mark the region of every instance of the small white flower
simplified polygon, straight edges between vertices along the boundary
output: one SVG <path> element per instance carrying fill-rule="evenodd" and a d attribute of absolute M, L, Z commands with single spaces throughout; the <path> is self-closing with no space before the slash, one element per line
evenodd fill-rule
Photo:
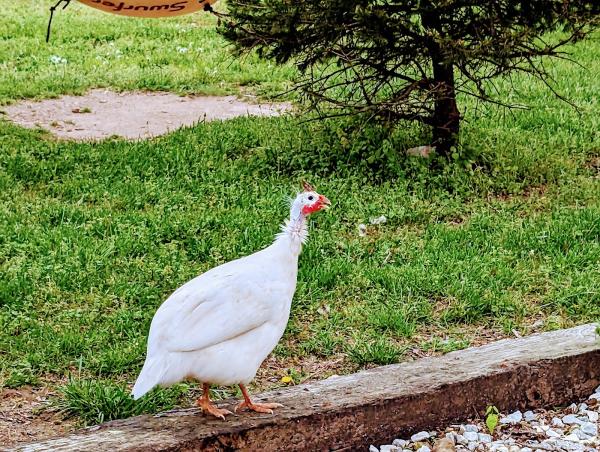
<path fill-rule="evenodd" d="M 359 224 L 358 227 L 358 234 L 361 238 L 362 237 L 366 236 L 367 232 L 367 228 L 365 224 Z"/>
<path fill-rule="evenodd" d="M 67 59 L 64 58 L 57 55 L 53 55 L 49 57 L 49 61 L 54 64 L 66 64 L 68 63 Z"/>
<path fill-rule="evenodd" d="M 387 219 L 386 216 L 382 215 L 379 217 L 370 219 L 370 223 L 374 225 L 378 225 L 381 224 L 386 223 Z"/>
<path fill-rule="evenodd" d="M 180 53 L 187 53 L 189 49 L 186 47 L 177 47 L 176 50 Z"/>

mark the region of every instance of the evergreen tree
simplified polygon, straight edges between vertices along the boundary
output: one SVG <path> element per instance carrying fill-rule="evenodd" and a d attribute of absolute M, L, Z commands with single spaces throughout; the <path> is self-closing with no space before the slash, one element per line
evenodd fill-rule
<path fill-rule="evenodd" d="M 516 71 L 525 72 L 548 82 L 548 74 L 543 65 L 544 57 L 564 57 L 563 46 L 587 37 L 598 24 L 600 0 L 261 0 L 227 0 L 229 12 L 219 29 L 241 52 L 256 48 L 261 56 L 282 63 L 293 60 L 303 75 L 296 86 L 315 107 L 325 104 L 333 107 L 325 115 L 365 113 L 370 118 L 386 121 L 413 120 L 432 126 L 432 143 L 443 154 L 457 144 L 461 115 L 456 100 L 457 93 L 464 93 L 485 101 L 503 103 L 490 94 L 494 79 Z"/>

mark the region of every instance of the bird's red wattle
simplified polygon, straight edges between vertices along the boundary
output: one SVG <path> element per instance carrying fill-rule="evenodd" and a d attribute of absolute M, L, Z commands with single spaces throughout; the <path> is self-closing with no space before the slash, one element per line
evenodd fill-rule
<path fill-rule="evenodd" d="M 319 202 L 317 201 L 312 205 L 308 206 L 304 206 L 302 209 L 302 213 L 305 215 L 307 215 L 315 212 L 319 210 L 320 210 L 321 206 Z"/>
<path fill-rule="evenodd" d="M 329 200 L 322 195 L 319 195 L 319 197 L 317 201 L 311 205 L 304 206 L 301 211 L 305 215 L 307 215 L 318 211 L 322 209 L 327 202 L 328 205 L 329 201 Z"/>

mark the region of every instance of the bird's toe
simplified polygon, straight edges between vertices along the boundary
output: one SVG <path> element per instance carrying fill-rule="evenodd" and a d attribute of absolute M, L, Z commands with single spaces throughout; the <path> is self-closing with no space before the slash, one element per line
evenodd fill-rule
<path fill-rule="evenodd" d="M 209 401 L 202 399 L 197 400 L 197 404 L 201 409 L 205 413 L 207 413 L 216 417 L 224 420 L 226 415 L 232 414 L 232 412 L 226 409 L 221 409 L 216 406 Z"/>
<path fill-rule="evenodd" d="M 220 418 L 224 420 L 226 415 L 232 414 L 232 412 L 226 409 L 221 409 L 214 407 L 210 408 L 205 411 L 216 417 Z"/>
<path fill-rule="evenodd" d="M 245 408 L 249 410 L 261 413 L 272 414 L 274 409 L 283 407 L 283 405 L 278 403 L 248 403 L 245 401 L 241 401 L 236 407 L 234 411 L 237 412 Z"/>

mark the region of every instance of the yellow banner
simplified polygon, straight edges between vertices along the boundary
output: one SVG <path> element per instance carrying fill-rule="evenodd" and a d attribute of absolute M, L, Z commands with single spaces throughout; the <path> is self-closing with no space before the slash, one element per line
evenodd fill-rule
<path fill-rule="evenodd" d="M 78 0 L 83 4 L 109 13 L 127 16 L 142 17 L 149 17 L 154 18 L 175 16 L 187 14 L 203 10 L 206 4 L 213 4 L 217 0 L 184 0 L 180 1 L 174 0 L 116 0 L 112 1 L 106 0 Z"/>

